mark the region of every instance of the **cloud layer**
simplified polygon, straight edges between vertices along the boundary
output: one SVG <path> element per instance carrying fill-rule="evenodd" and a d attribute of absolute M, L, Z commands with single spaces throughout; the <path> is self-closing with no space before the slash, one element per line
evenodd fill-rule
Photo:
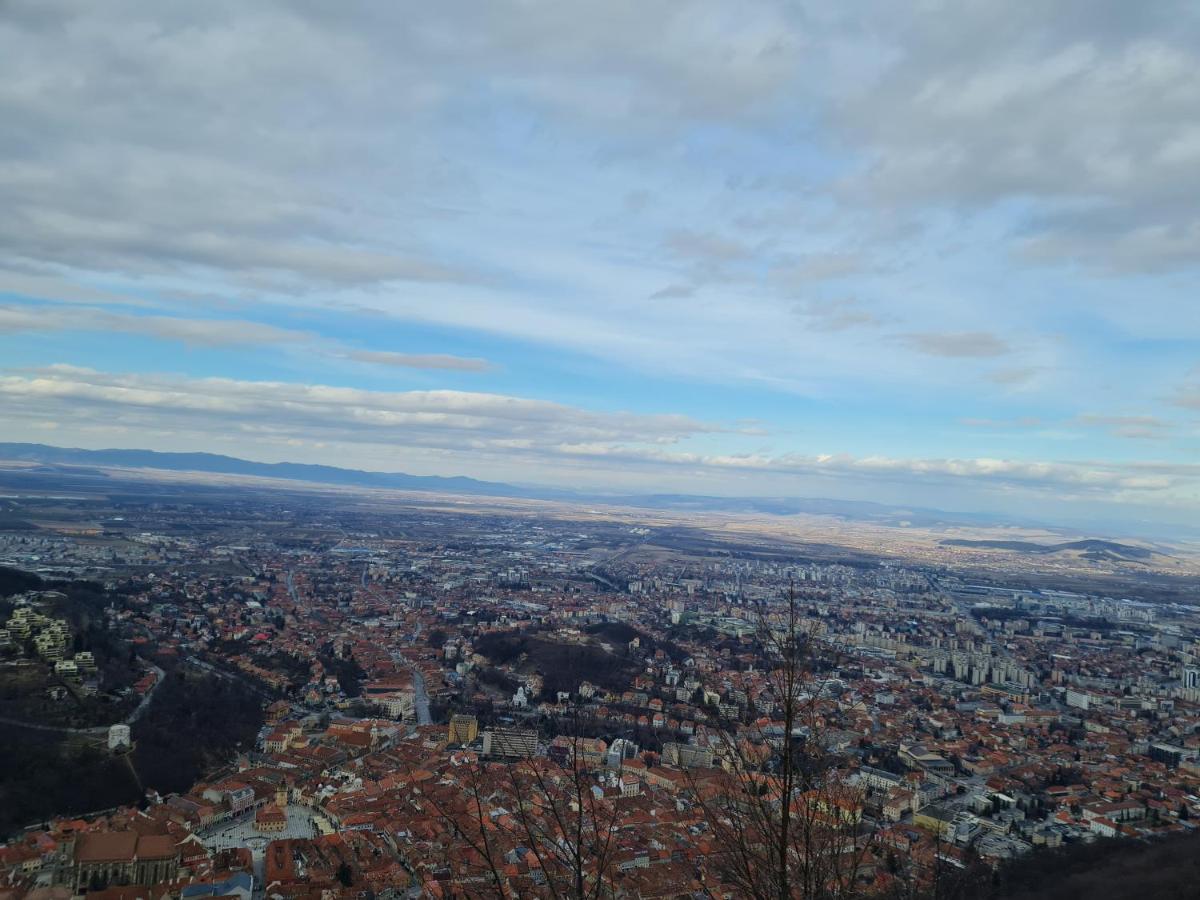
<path fill-rule="evenodd" d="M 362 448 L 362 465 L 573 481 L 593 470 L 607 481 L 670 479 L 718 491 L 907 486 L 914 501 L 932 484 L 1175 505 L 1195 502 L 1188 465 L 1200 454 L 1200 308 L 1194 299 L 1200 244 L 1200 7 L 1178 0 L 1141 4 L 1112 0 L 828 3 L 700 0 L 448 0 L 415 10 L 391 4 L 254 2 L 9 0 L 0 24 L 0 417 L 9 427 L 122 428 L 130 446 L 176 431 L 250 457 L 294 449 L 331 462 L 344 446 Z"/>
<path fill-rule="evenodd" d="M 73 409 L 75 416 L 123 424 L 200 430 L 223 424 L 252 433 L 259 430 L 298 438 L 356 440 L 453 449 L 468 446 L 547 447 L 594 442 L 631 442 L 641 444 L 669 444 L 694 435 L 722 431 L 722 427 L 674 414 L 649 415 L 597 412 L 543 401 L 493 394 L 442 390 L 434 391 L 383 392 L 314 384 L 254 382 L 223 378 L 192 379 L 149 375 L 116 375 L 60 364 L 35 373 L 0 376 L 0 392 L 15 415 L 52 420 Z"/>
<path fill-rule="evenodd" d="M 446 391 L 377 392 L 320 385 L 109 374 L 60 364 L 36 372 L 0 377 L 0 397 L 9 413 L 33 428 L 69 421 L 73 433 L 143 433 L 183 440 L 216 429 L 266 441 L 277 452 L 342 446 L 338 462 L 353 465 L 379 458 L 375 451 L 390 447 L 456 455 L 501 454 L 515 464 L 514 471 L 536 472 L 548 465 L 588 470 L 576 487 L 620 490 L 609 481 L 613 472 L 636 470 L 644 477 L 698 478 L 719 483 L 723 475 L 736 475 L 742 488 L 760 492 L 764 486 L 834 484 L 845 479 L 959 488 L 971 494 L 993 492 L 1189 505 L 1200 493 L 1200 464 L 1018 461 L 992 458 L 903 458 L 833 454 L 704 453 L 686 449 L 688 442 L 700 436 L 745 430 L 671 414 L 651 415 L 597 411 L 493 394 Z"/>

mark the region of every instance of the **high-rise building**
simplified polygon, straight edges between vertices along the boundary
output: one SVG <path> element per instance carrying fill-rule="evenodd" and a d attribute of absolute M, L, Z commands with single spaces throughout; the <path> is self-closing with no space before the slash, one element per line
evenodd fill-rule
<path fill-rule="evenodd" d="M 474 742 L 478 736 L 479 731 L 476 716 L 457 714 L 450 719 L 448 734 L 448 742 L 452 744 L 460 744 L 465 745 Z"/>
<path fill-rule="evenodd" d="M 537 733 L 534 729 L 511 728 L 497 728 L 483 733 L 483 754 L 490 757 L 503 758 L 529 758 L 535 755 L 537 750 Z"/>

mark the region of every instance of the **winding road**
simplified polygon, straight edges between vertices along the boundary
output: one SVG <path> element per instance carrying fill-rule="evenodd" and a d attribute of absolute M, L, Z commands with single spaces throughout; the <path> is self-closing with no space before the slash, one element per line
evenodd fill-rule
<path fill-rule="evenodd" d="M 156 691 L 165 679 L 165 673 L 159 666 L 151 664 L 151 668 L 156 676 L 155 682 L 133 711 L 119 723 L 112 723 L 108 725 L 96 726 L 89 728 L 74 728 L 62 726 L 54 726 L 27 722 L 0 716 L 0 723 L 41 731 L 65 734 L 73 734 L 99 737 L 106 735 L 112 724 L 125 724 L 132 725 L 140 718 L 148 706 Z"/>

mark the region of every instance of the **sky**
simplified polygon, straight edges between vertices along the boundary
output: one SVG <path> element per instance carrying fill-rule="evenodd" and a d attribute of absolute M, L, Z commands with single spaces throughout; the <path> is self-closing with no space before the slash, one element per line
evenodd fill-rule
<path fill-rule="evenodd" d="M 841 498 L 1045 517 L 1194 523 L 1200 504 L 1200 5 L 1172 0 L 998 0 L 795 2 L 704 0 L 441 0 L 437 3 L 4 0 L 0 23 L 0 440 L 187 451 L 601 490 Z"/>

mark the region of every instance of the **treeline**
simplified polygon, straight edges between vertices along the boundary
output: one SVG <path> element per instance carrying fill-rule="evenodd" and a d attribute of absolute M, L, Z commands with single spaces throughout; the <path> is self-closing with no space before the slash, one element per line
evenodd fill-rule
<path fill-rule="evenodd" d="M 491 632 L 474 639 L 473 648 L 475 652 L 487 657 L 492 662 L 499 665 L 507 664 L 516 660 L 522 653 L 527 652 L 529 645 L 529 640 L 526 635 L 516 631 L 507 632 Z"/>
<path fill-rule="evenodd" d="M 246 685 L 235 679 L 223 678 L 213 674 L 198 674 L 177 670 L 169 675 L 156 694 L 146 715 L 133 726 L 132 736 L 135 743 L 134 762 L 144 785 L 163 793 L 186 791 L 207 772 L 224 764 L 239 751 L 252 748 L 264 719 L 261 699 Z"/>
<path fill-rule="evenodd" d="M 105 610 L 111 603 L 123 607 L 127 598 L 119 592 L 111 592 L 98 582 L 83 580 L 52 580 L 8 567 L 0 567 L 0 594 L 11 595 L 29 591 L 54 591 L 54 597 L 44 606 L 46 614 L 68 621 L 72 639 L 66 650 L 68 656 L 84 651 L 93 653 L 99 677 L 100 693 L 93 695 L 83 693 L 53 675 L 48 664 L 39 661 L 29 639 L 23 648 L 12 648 L 5 652 L 10 656 L 24 654 L 31 663 L 22 671 L 10 670 L 0 685 L 0 715 L 33 723 L 85 727 L 104 724 L 120 719 L 131 709 L 135 699 L 128 690 L 144 673 L 130 644 L 106 625 Z M 70 688 L 69 699 L 50 701 L 46 693 L 54 687 Z M 0 618 L 7 618 L 15 608 L 12 599 L 0 599 Z"/>
<path fill-rule="evenodd" d="M 745 647 L 738 638 L 720 632 L 710 626 L 697 623 L 682 623 L 670 627 L 669 632 L 674 638 L 704 646 L 713 651 L 727 650 L 734 654 L 738 654 L 744 651 Z"/>
<path fill-rule="evenodd" d="M 1028 854 L 1004 861 L 994 870 L 975 856 L 965 868 L 945 867 L 920 885 L 898 884 L 897 889 L 884 894 L 885 900 L 1152 900 L 1193 900 L 1200 897 L 1200 833 L 1186 833 L 1147 839 L 1102 839 L 1087 843 L 1074 843 L 1051 849 L 1040 848 Z"/>
<path fill-rule="evenodd" d="M 1100 898 L 1107 900 L 1147 900 L 1151 898 L 1200 898 L 1200 834 L 1183 834 L 1145 841 L 1130 839 L 1102 839 L 1089 844 L 1075 844 L 1048 850 L 1041 850 L 1006 863 L 997 871 L 991 894 L 982 889 L 976 896 L 998 900 L 1078 900 Z"/>
<path fill-rule="evenodd" d="M 510 631 L 485 634 L 474 642 L 474 650 L 496 665 L 514 664 L 526 657 L 518 667 L 521 671 L 540 674 L 543 678 L 543 698 L 553 699 L 558 691 L 575 692 L 584 680 L 610 690 L 625 690 L 640 668 L 633 660 L 610 653 L 596 646 L 557 642 L 532 633 Z"/>
<path fill-rule="evenodd" d="M 103 609 L 111 602 L 118 600 L 119 605 L 123 605 L 124 597 L 115 592 L 110 594 L 103 585 L 93 581 L 81 580 L 55 580 L 45 579 L 35 574 L 12 568 L 0 566 L 0 597 L 9 597 L 16 594 L 34 591 L 56 591 L 63 595 L 54 602 L 54 613 L 68 621 L 74 630 L 82 630 L 103 620 Z"/>
<path fill-rule="evenodd" d="M 95 653 L 99 662 L 105 656 L 122 662 L 129 656 L 126 643 L 110 633 L 105 627 L 104 610 L 109 604 L 124 605 L 126 596 L 120 591 L 110 592 L 97 582 L 84 580 L 48 580 L 34 574 L 7 567 L 0 567 L 0 599 L 31 591 L 55 591 L 60 595 L 51 602 L 49 613 L 67 621 L 71 628 L 74 642 L 73 651 L 89 650 Z M 11 613 L 14 605 L 6 599 L 0 612 Z"/>
<path fill-rule="evenodd" d="M 144 717 L 132 726 L 135 749 L 129 758 L 108 754 L 102 736 L 69 735 L 0 724 L 0 828 L 0 838 L 20 828 L 56 816 L 82 814 L 141 802 L 144 789 L 153 788 L 163 794 L 186 791 L 208 772 L 229 762 L 239 749 L 250 749 L 264 718 L 260 698 L 242 683 L 214 675 L 175 671 L 158 689 Z"/>
<path fill-rule="evenodd" d="M 45 589 L 43 580 L 35 574 L 25 572 L 21 570 L 5 566 L 0 566 L 0 598 L 6 597 L 29 591 Z"/>
<path fill-rule="evenodd" d="M 0 779 L 0 838 L 10 836 L 19 829 L 54 816 L 78 814 L 137 802 L 140 794 L 132 773 L 124 761 L 109 754 L 95 742 L 88 743 L 68 738 L 62 734 L 0 724 L 0 770 L 5 773 Z"/>
<path fill-rule="evenodd" d="M 265 667 L 280 673 L 288 679 L 288 691 L 294 691 L 306 684 L 312 673 L 310 662 L 306 658 L 280 650 L 276 650 L 259 656 L 258 662 Z"/>
<path fill-rule="evenodd" d="M 493 666 L 487 666 L 475 670 L 475 677 L 478 682 L 494 687 L 505 693 L 515 693 L 519 685 L 514 679 L 503 671 Z"/>
<path fill-rule="evenodd" d="M 651 653 L 661 650 L 674 662 L 680 663 L 690 655 L 686 650 L 671 640 L 656 638 L 626 623 L 618 622 L 602 622 L 587 626 L 586 632 L 610 643 L 626 645 L 634 639 L 638 639 L 641 649 Z"/>
<path fill-rule="evenodd" d="M 318 659 L 327 672 L 334 675 L 337 679 L 340 688 L 347 698 L 359 698 L 362 694 L 362 682 L 367 674 L 353 656 L 344 658 L 334 655 L 332 644 L 326 644 L 318 654 Z"/>

